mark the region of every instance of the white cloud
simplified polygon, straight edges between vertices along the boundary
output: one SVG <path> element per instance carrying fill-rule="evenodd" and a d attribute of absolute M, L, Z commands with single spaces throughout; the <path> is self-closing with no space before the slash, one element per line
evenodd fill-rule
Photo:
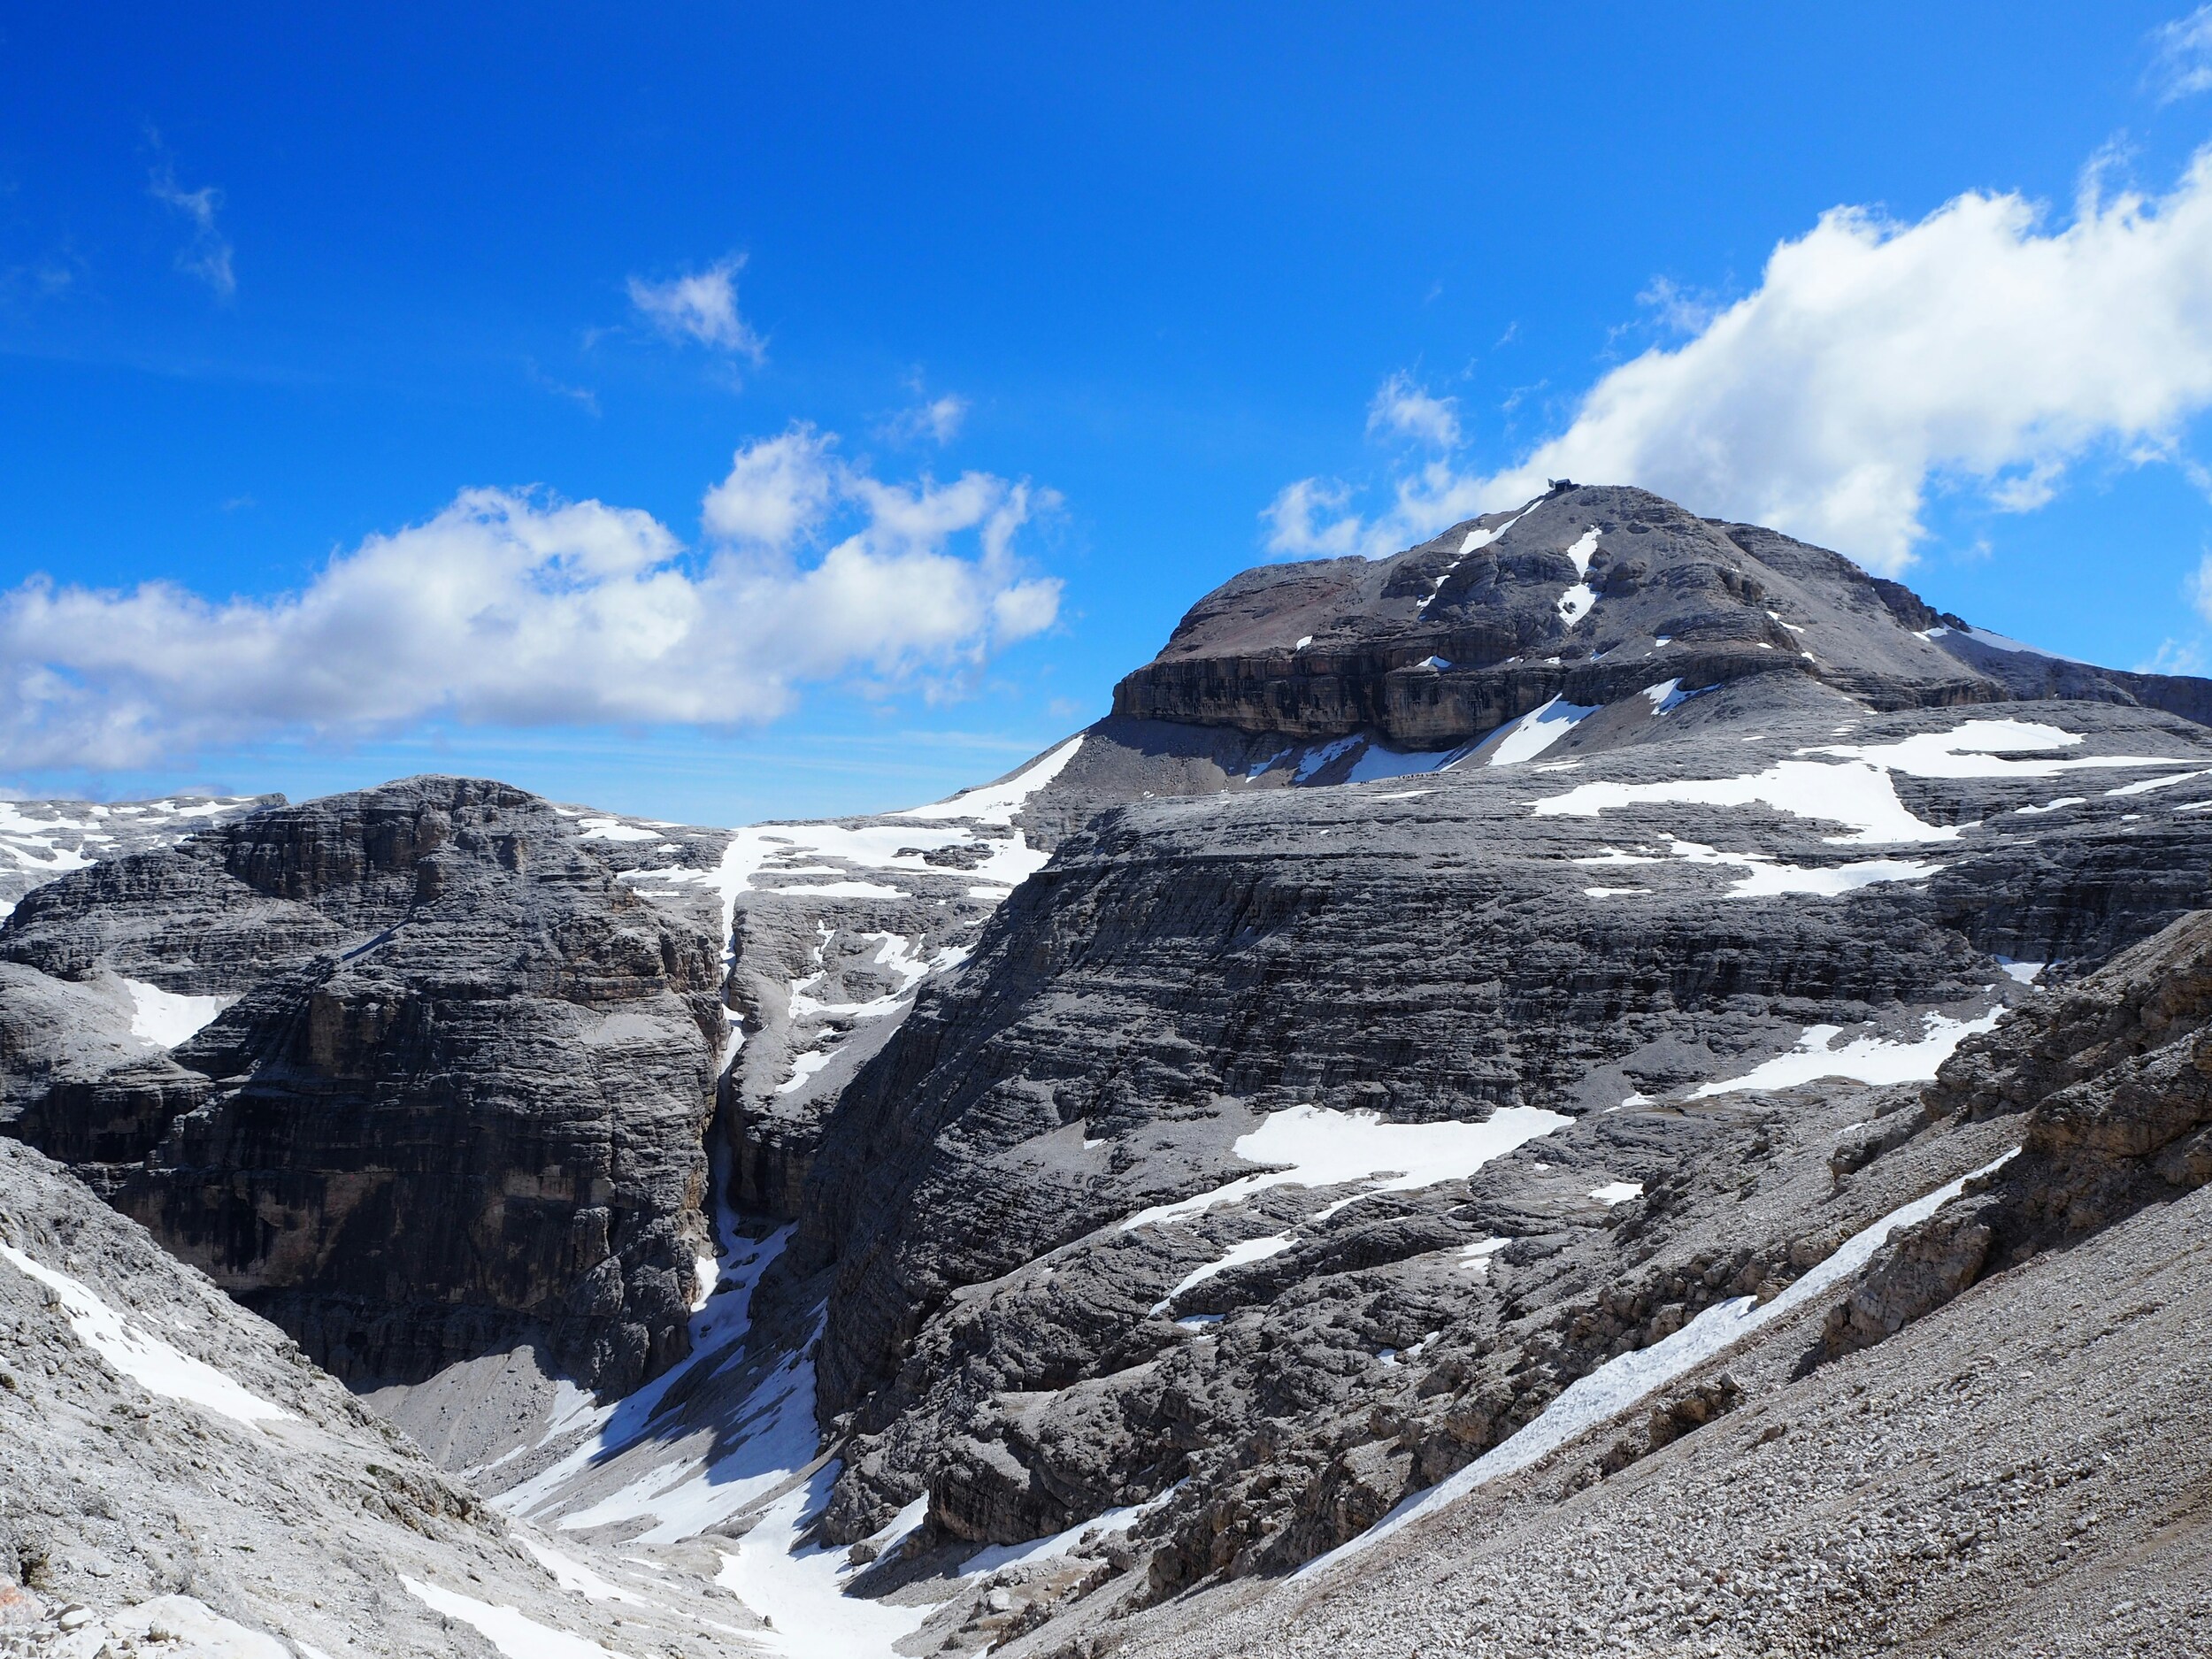
<path fill-rule="evenodd" d="M 2212 551 L 2208 551 L 2201 557 L 2198 569 L 2184 581 L 2184 593 L 2193 607 L 2208 623 L 2212 623 Z"/>
<path fill-rule="evenodd" d="M 942 446 L 956 438 L 971 408 L 970 401 L 956 394 L 949 393 L 926 401 L 903 411 L 887 423 L 886 434 L 894 440 L 909 442 L 926 440 Z"/>
<path fill-rule="evenodd" d="M 1436 397 L 1402 370 L 1387 378 L 1370 404 L 1367 431 L 1406 437 L 1445 449 L 1455 448 L 1461 441 L 1455 399 Z"/>
<path fill-rule="evenodd" d="M 1371 518 L 1342 511 L 1314 480 L 1290 486 L 1269 511 L 1270 546 L 1287 553 L 1326 547 L 1379 555 L 1425 539 L 1466 513 L 1514 504 L 1540 492 L 1550 477 L 1644 485 L 1701 511 L 1762 522 L 1847 553 L 1878 572 L 1909 565 L 1931 485 L 1970 487 L 2002 511 L 2029 511 L 2052 499 L 2072 465 L 2101 452 L 2133 463 L 2177 459 L 2182 423 L 2212 403 L 2212 150 L 2199 154 L 2169 195 L 2098 196 L 2093 173 L 2072 221 L 2055 229 L 2021 196 L 1966 193 L 1910 226 L 1853 207 L 1830 211 L 1808 234 L 1778 246 L 1755 291 L 1719 312 L 1682 345 L 1650 350 L 1605 374 L 1583 399 L 1568 428 L 1501 472 L 1481 477 L 1438 460 L 1391 480 L 1392 502 Z"/>
<path fill-rule="evenodd" d="M 2152 35 L 2157 48 L 2153 73 L 2160 86 L 2161 102 L 2169 102 L 2212 89 L 2212 4 L 2205 4 L 2185 17 L 2164 25 Z"/>
<path fill-rule="evenodd" d="M 708 491 L 703 503 L 703 522 L 710 534 L 721 540 L 784 553 L 810 534 L 827 511 L 837 492 L 837 475 L 831 454 L 835 438 L 817 434 L 810 426 L 797 423 L 779 437 L 754 442 L 736 451 L 729 475 Z"/>
<path fill-rule="evenodd" d="M 173 166 L 165 159 L 150 174 L 149 189 L 153 197 L 180 214 L 192 228 L 191 239 L 176 257 L 177 269 L 205 283 L 219 298 L 228 300 L 236 293 L 233 245 L 219 230 L 216 215 L 223 201 L 222 192 L 211 185 L 187 192 L 177 184 Z"/>
<path fill-rule="evenodd" d="M 2201 676 L 2207 665 L 2201 641 L 2185 641 L 2170 637 L 2164 640 L 2152 657 L 2135 664 L 2135 672 L 2167 675 Z"/>
<path fill-rule="evenodd" d="M 494 490 L 467 490 L 434 518 L 337 556 L 299 593 L 214 603 L 167 582 L 105 592 L 37 579 L 0 596 L 0 761 L 16 767 L 120 768 L 173 759 L 195 749 L 286 733 L 354 736 L 440 718 L 480 725 L 608 724 L 727 726 L 771 719 L 793 705 L 800 685 L 835 680 L 872 689 L 955 687 L 999 648 L 1051 626 L 1061 585 L 1025 572 L 1012 546 L 1020 526 L 1055 499 L 1024 484 L 972 472 L 951 484 L 888 484 L 835 462 L 829 440 L 803 427 L 740 451 L 731 475 L 709 498 L 719 548 L 693 557 L 646 512 Z M 793 555 L 844 532 L 812 559 Z"/>
<path fill-rule="evenodd" d="M 738 311 L 735 278 L 745 260 L 735 255 L 702 270 L 656 283 L 634 275 L 627 281 L 627 294 L 635 309 L 667 338 L 688 341 L 761 362 L 766 344 Z"/>

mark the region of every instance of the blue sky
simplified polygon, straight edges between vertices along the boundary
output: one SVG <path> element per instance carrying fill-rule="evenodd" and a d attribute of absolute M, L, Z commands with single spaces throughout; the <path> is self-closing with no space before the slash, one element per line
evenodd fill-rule
<path fill-rule="evenodd" d="M 563 798 L 710 823 L 903 805 L 992 775 L 1093 717 L 1202 590 L 1263 557 L 1401 546 L 1558 466 L 1667 489 L 1695 510 L 1765 518 L 1886 568 L 1975 622 L 2104 663 L 2203 667 L 2212 329 L 2212 172 L 2191 171 L 2212 127 L 2212 10 L 2120 4 L 1909 6 L 506 7 L 395 22 L 388 8 L 7 8 L 0 35 L 0 784 L 33 794 L 137 795 L 192 787 L 316 793 L 425 769 L 489 772 Z"/>

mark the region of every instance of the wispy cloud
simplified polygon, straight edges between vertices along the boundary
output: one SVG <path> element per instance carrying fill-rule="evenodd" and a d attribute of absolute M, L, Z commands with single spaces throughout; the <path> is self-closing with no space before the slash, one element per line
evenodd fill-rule
<path fill-rule="evenodd" d="M 1502 470 L 1485 474 L 1448 452 L 1407 462 L 1382 484 L 1386 500 L 1362 513 L 1340 484 L 1310 479 L 1288 486 L 1268 510 L 1269 546 L 1284 554 L 1356 550 L 1376 557 L 1419 541 L 1462 517 L 1531 498 L 1552 478 L 1641 484 L 1703 511 L 1763 522 L 1844 551 L 1875 571 L 1895 572 L 1912 563 L 1928 490 L 1938 484 L 1976 491 L 1997 511 L 2028 511 L 2053 499 L 2075 465 L 2100 453 L 2128 465 L 2188 461 L 2179 448 L 2183 423 L 2212 404 L 2212 150 L 2204 150 L 2167 195 L 2101 194 L 2105 161 L 2090 170 L 2070 222 L 2057 227 L 2022 196 L 1967 193 L 1909 225 L 1856 207 L 1833 209 L 1803 236 L 1778 245 L 1755 292 L 1714 313 L 1682 344 L 1651 349 L 1604 374 L 1581 399 L 1566 427 Z M 1395 408 L 1403 377 L 1392 377 L 1376 406 Z"/>
<path fill-rule="evenodd" d="M 951 482 L 885 480 L 838 459 L 834 437 L 797 427 L 741 449 L 703 508 L 710 546 L 695 552 L 649 514 L 589 501 L 568 503 L 533 492 L 470 489 L 434 517 L 337 555 L 303 588 L 271 598 L 211 600 L 165 581 L 115 592 L 35 580 L 0 595 L 0 764 L 107 769 L 164 763 L 211 746 L 288 736 L 355 738 L 411 730 L 429 720 L 513 727 L 565 724 L 729 727 L 770 720 L 793 706 L 803 686 L 831 681 L 864 690 L 955 695 L 1004 646 L 1048 627 L 1056 617 L 1061 584 L 1028 570 L 1015 547 L 1018 532 L 1057 498 L 1025 483 L 972 472 Z"/>
<path fill-rule="evenodd" d="M 1443 449 L 1456 448 L 1461 438 L 1455 399 L 1435 396 L 1402 370 L 1387 378 L 1369 405 L 1368 432 L 1412 439 Z"/>
<path fill-rule="evenodd" d="M 602 413 L 596 393 L 588 388 L 572 386 L 546 374 L 532 358 L 524 360 L 525 372 L 530 382 L 544 391 L 574 403 L 595 418 Z"/>
<path fill-rule="evenodd" d="M 222 190 L 211 185 L 188 190 L 178 185 L 173 164 L 165 157 L 150 171 L 149 194 L 183 218 L 190 227 L 190 237 L 176 257 L 176 269 L 206 284 L 218 298 L 227 301 L 234 297 L 236 290 L 233 245 L 219 228 L 217 216 L 224 200 Z"/>
<path fill-rule="evenodd" d="M 961 429 L 972 407 L 970 401 L 956 394 L 947 393 L 933 398 L 925 396 L 922 401 L 891 418 L 882 427 L 883 434 L 897 442 L 929 442 L 941 446 L 951 442 Z"/>
<path fill-rule="evenodd" d="M 764 358 L 765 341 L 744 319 L 738 309 L 736 278 L 745 261 L 741 256 L 732 256 L 702 270 L 657 281 L 633 275 L 627 280 L 627 296 L 637 312 L 668 339 L 691 342 L 759 363 Z"/>
<path fill-rule="evenodd" d="M 2162 104 L 2212 89 L 2212 4 L 2204 4 L 2187 16 L 2165 24 L 2152 35 L 2155 50 L 2152 74 Z"/>

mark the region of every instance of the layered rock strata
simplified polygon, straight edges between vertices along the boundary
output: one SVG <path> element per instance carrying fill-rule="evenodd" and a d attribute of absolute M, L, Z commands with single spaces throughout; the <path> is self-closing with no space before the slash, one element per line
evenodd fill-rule
<path fill-rule="evenodd" d="M 626 1389 L 677 1357 L 705 1239 L 703 1139 L 724 1035 L 716 939 L 634 894 L 567 815 L 520 790 L 468 780 L 421 779 L 257 815 L 163 849 L 77 872 L 28 895 L 0 933 L 13 1133 L 61 1157 L 176 1252 L 294 1333 L 319 1362 L 345 1378 L 415 1378 L 488 1348 L 541 1340 L 563 1369 L 592 1386 Z"/>

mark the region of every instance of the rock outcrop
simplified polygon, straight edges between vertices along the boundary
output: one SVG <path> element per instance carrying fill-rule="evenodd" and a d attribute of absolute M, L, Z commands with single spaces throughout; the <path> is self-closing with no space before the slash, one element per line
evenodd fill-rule
<path fill-rule="evenodd" d="M 1970 1041 L 1940 1070 L 1920 1110 L 1926 1119 L 2024 1114 L 2020 1155 L 1978 1183 L 1969 1196 L 1893 1240 L 1830 1316 L 1825 1347 L 1831 1356 L 1873 1345 L 1950 1301 L 1977 1281 L 2108 1226 L 2150 1204 L 2170 1202 L 2212 1181 L 2212 913 L 2187 916 L 2093 974 L 2018 1013 L 2001 1032 Z"/>
<path fill-rule="evenodd" d="M 347 1379 L 413 1379 L 488 1348 L 537 1340 L 580 1380 L 619 1392 L 677 1358 L 706 1235 L 704 1134 L 724 1035 L 716 939 L 637 895 L 562 811 L 505 785 L 422 778 L 360 794 L 266 810 L 163 850 L 96 865 L 32 892 L 0 931 L 0 1041 L 10 1051 L 12 1131 L 63 1159 L 177 1253 L 296 1335 L 319 1362 Z"/>
<path fill-rule="evenodd" d="M 134 802 L 100 803 L 63 800 L 0 801 L 0 918 L 27 892 L 62 875 L 98 863 L 167 846 L 194 833 L 285 802 L 283 795 L 225 797 L 191 796 Z"/>

